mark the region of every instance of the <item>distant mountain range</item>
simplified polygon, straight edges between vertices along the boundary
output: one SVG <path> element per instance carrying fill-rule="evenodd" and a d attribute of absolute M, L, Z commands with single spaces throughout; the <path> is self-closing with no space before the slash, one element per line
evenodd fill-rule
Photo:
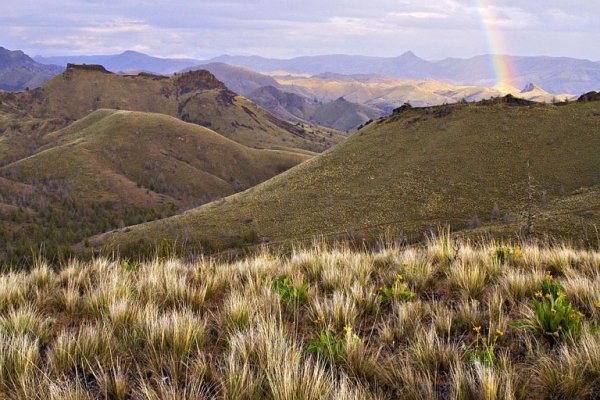
<path fill-rule="evenodd" d="M 275 115 L 288 121 L 322 125 L 339 130 L 350 131 L 372 119 L 380 118 L 408 101 L 414 106 L 428 106 L 465 100 L 476 101 L 509 93 L 526 99 L 544 102 L 563 100 L 600 87 L 600 63 L 576 59 L 545 57 L 508 57 L 514 72 L 514 86 L 495 87 L 491 56 L 480 56 L 469 59 L 447 59 L 439 61 L 427 61 L 410 52 L 394 58 L 337 55 L 293 58 L 288 60 L 271 59 L 254 56 L 223 56 L 207 61 L 188 59 L 170 59 L 154 57 L 134 51 L 128 51 L 115 55 L 38 57 L 33 60 L 21 52 L 5 51 L 4 61 L 0 66 L 3 70 L 3 90 L 16 91 L 37 87 L 52 76 L 58 74 L 68 63 L 93 65 L 98 64 L 113 72 L 128 74 L 144 72 L 166 75 L 201 69 L 209 70 L 231 90 L 248 98 Z M 48 66 L 39 63 L 50 63 L 58 65 Z"/>
<path fill-rule="evenodd" d="M 133 51 L 126 51 L 120 54 L 113 55 L 73 56 L 59 56 L 49 57 L 35 56 L 34 60 L 43 64 L 53 64 L 65 67 L 68 63 L 81 64 L 98 64 L 113 72 L 135 73 L 142 72 L 148 72 L 160 74 L 171 74 L 199 64 L 199 60 L 187 59 L 172 59 L 160 58 Z"/>
<path fill-rule="evenodd" d="M 490 87 L 497 83 L 493 66 L 494 55 L 481 55 L 466 59 L 450 58 L 434 61 L 422 59 L 410 51 L 396 57 L 379 57 L 339 55 L 305 56 L 288 59 L 278 59 L 255 56 L 233 56 L 225 55 L 207 60 L 158 58 L 134 51 L 127 51 L 116 55 L 82 56 L 34 57 L 36 62 L 64 66 L 68 63 L 100 64 L 114 72 L 138 72 L 143 71 L 164 74 L 169 74 L 200 65 L 220 63 L 244 67 L 260 72 L 283 71 L 313 75 L 325 73 L 334 73 L 347 75 L 364 74 L 374 74 L 405 79 L 421 80 L 425 79 L 438 80 L 457 85 L 466 85 Z M 579 94 L 600 88 L 600 62 L 563 57 L 531 56 L 505 56 L 506 60 L 512 69 L 512 84 L 520 89 L 531 82 L 551 93 L 568 93 Z"/>
<path fill-rule="evenodd" d="M 492 55 L 482 55 L 467 59 L 449 58 L 438 61 L 430 61 L 422 59 L 411 52 L 407 52 L 398 57 L 374 57 L 339 55 L 330 55 L 292 58 L 287 60 L 266 58 L 254 56 L 220 56 L 207 62 L 219 62 L 246 67 L 263 72 L 283 70 L 294 73 L 321 74 L 326 72 L 344 74 L 375 74 L 406 79 L 426 79 L 439 80 L 459 85 L 470 85 L 490 87 L 496 84 Z M 530 56 L 532 57 L 507 56 L 506 60 L 512 67 L 513 80 L 512 84 L 517 87 L 522 87 L 531 82 L 553 93 L 582 93 L 600 88 L 600 62 L 562 57 Z"/>
<path fill-rule="evenodd" d="M 62 71 L 62 68 L 54 65 L 43 65 L 35 61 L 21 51 L 10 51 L 0 46 L 0 90 L 9 91 L 19 91 L 28 88 L 35 88 L 41 85 L 49 79 Z"/>
<path fill-rule="evenodd" d="M 322 73 L 314 76 L 284 72 L 273 72 L 269 75 L 260 73 L 244 67 L 239 67 L 221 63 L 209 63 L 191 69 L 205 69 L 211 72 L 230 89 L 245 96 L 257 104 L 280 118 L 295 122 L 311 123 L 345 131 L 352 130 L 372 119 L 377 119 L 392 112 L 396 108 L 407 102 L 414 106 L 422 107 L 462 101 L 476 101 L 504 95 L 510 93 L 521 98 L 545 103 L 574 98 L 571 94 L 554 95 L 531 83 L 525 85 L 523 90 L 513 87 L 496 88 L 472 86 L 461 86 L 434 80 L 410 80 L 371 74 L 361 74 L 347 75 L 336 73 Z"/>

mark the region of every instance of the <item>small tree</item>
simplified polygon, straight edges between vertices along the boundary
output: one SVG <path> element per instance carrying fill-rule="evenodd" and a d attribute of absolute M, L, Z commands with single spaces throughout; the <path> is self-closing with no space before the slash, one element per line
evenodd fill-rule
<path fill-rule="evenodd" d="M 499 207 L 497 203 L 495 203 L 492 210 L 491 215 L 492 218 L 495 219 L 499 219 L 501 215 Z"/>

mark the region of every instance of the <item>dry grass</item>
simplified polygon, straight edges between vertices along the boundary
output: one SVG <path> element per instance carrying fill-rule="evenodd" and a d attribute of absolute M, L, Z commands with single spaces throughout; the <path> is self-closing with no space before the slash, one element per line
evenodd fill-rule
<path fill-rule="evenodd" d="M 262 253 L 226 264 L 204 258 L 190 263 L 174 259 L 152 260 L 132 269 L 119 261 L 97 259 L 85 264 L 75 261 L 55 269 L 41 262 L 29 272 L 7 272 L 0 276 L 0 398 L 65 399 L 374 399 L 536 399 L 541 398 L 590 399 L 600 391 L 600 291 L 598 287 L 600 253 L 589 250 L 575 250 L 565 246 L 522 245 L 509 259 L 498 260 L 496 243 L 456 243 L 446 237 L 432 239 L 423 247 L 388 247 L 376 252 L 350 250 L 342 245 L 328 249 L 322 244 L 296 249 L 290 254 Z M 550 340 L 543 332 L 528 328 L 534 315 L 533 302 L 549 269 L 562 285 L 567 299 L 583 315 L 581 335 Z M 304 301 L 285 301 L 285 293 L 274 285 L 283 278 L 289 278 L 289 289 L 307 286 Z M 396 281 L 415 293 L 415 297 L 383 297 L 381 288 L 388 288 Z"/>

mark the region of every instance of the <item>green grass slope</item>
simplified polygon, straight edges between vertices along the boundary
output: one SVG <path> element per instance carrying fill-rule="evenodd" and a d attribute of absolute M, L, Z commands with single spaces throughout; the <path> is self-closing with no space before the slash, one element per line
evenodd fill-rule
<path fill-rule="evenodd" d="M 99 110 L 63 129 L 45 136 L 50 143 L 40 148 L 36 154 L 0 168 L 0 197 L 6 205 L 4 209 L 7 218 L 0 223 L 10 233 L 0 238 L 5 243 L 17 243 L 21 252 L 29 245 L 36 247 L 42 242 L 53 249 L 58 246 L 71 244 L 91 234 L 126 225 L 166 216 L 226 196 L 253 186 L 306 160 L 311 156 L 293 152 L 249 148 L 198 125 L 183 122 L 168 115 L 103 109 Z M 10 229 L 3 224 L 12 221 Z"/>
<path fill-rule="evenodd" d="M 368 125 L 339 146 L 250 190 L 171 218 L 114 232 L 94 239 L 96 246 L 126 249 L 131 246 L 165 239 L 182 242 L 182 230 L 187 230 L 186 239 L 191 247 L 209 239 L 215 246 L 227 246 L 231 237 L 254 237 L 273 242 L 317 234 L 350 231 L 366 235 L 389 227 L 407 234 L 421 233 L 428 227 L 447 222 L 457 230 L 484 225 L 476 231 L 490 230 L 513 233 L 523 225 L 523 211 L 527 206 L 527 162 L 535 186 L 534 204 L 539 232 L 555 232 L 577 237 L 576 231 L 593 233 L 593 225 L 599 223 L 600 191 L 600 118 L 597 114 L 598 103 L 575 103 L 559 106 L 537 104 L 520 106 L 504 99 L 473 104 L 459 104 L 420 109 L 402 108 L 390 117 Z"/>

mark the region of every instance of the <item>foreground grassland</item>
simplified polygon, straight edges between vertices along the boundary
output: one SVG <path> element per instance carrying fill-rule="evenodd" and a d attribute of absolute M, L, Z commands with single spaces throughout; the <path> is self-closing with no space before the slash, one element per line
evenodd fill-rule
<path fill-rule="evenodd" d="M 29 272 L 4 272 L 0 277 L 0 397 L 36 399 L 138 398 L 161 399 L 223 398 L 228 399 L 536 399 L 540 398 L 591 399 L 600 389 L 600 252 L 573 249 L 563 245 L 536 245 L 504 246 L 491 242 L 476 244 L 454 242 L 448 236 L 435 239 L 420 247 L 385 247 L 377 251 L 360 251 L 341 246 L 327 248 L 318 244 L 284 255 L 266 251 L 236 262 L 224 263 L 206 259 L 189 262 L 172 259 L 147 262 L 96 260 L 86 263 L 74 261 L 55 270 L 42 262 Z"/>

